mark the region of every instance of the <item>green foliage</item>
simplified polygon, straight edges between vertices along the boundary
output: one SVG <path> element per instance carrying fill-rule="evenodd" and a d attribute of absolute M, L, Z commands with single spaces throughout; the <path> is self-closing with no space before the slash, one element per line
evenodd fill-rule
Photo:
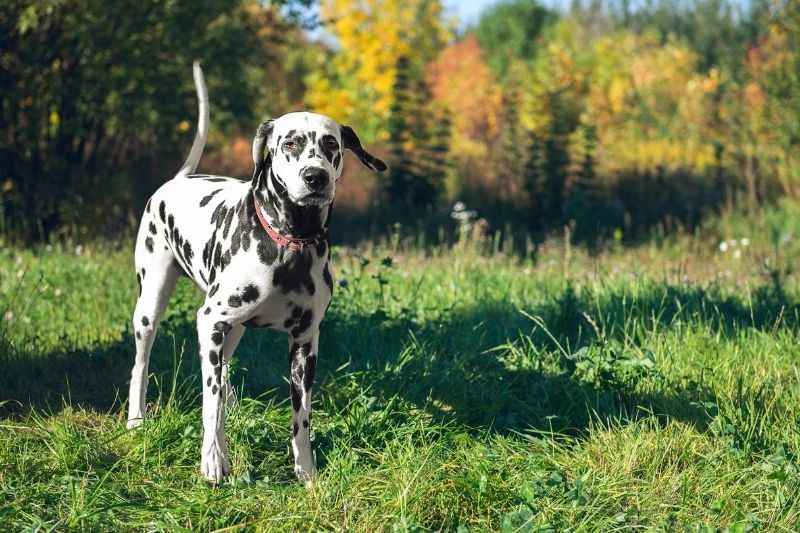
<path fill-rule="evenodd" d="M 420 210 L 435 205 L 442 188 L 447 163 L 449 129 L 449 119 L 430 103 L 429 90 L 421 78 L 421 73 L 415 70 L 405 57 L 400 57 L 396 68 L 397 72 L 393 89 L 394 99 L 387 128 L 393 157 L 386 189 L 389 203 L 395 203 L 405 208 Z"/>
<path fill-rule="evenodd" d="M 546 26 L 556 19 L 556 14 L 536 1 L 528 0 L 504 0 L 487 8 L 482 14 L 474 30 L 479 42 L 487 54 L 487 62 L 496 73 L 502 76 L 506 73 L 511 62 L 515 59 L 530 60 L 534 58 L 541 44 L 539 38 Z"/>
<path fill-rule="evenodd" d="M 144 1 L 115 6 L 93 0 L 70 1 L 51 0 L 31 2 L 23 0 L 6 2 L 0 22 L 0 48 L 2 52 L 0 119 L 5 133 L 0 140 L 2 234 L 22 236 L 26 240 L 39 240 L 55 234 L 84 231 L 114 212 L 106 206 L 117 204 L 120 211 L 135 198 L 138 202 L 144 190 L 149 192 L 172 173 L 190 145 L 196 120 L 196 100 L 191 71 L 192 60 L 199 58 L 207 74 L 214 126 L 228 132 L 241 128 L 251 131 L 258 117 L 255 112 L 264 74 L 253 77 L 251 67 L 264 69 L 270 65 L 270 54 L 264 54 L 259 25 L 271 21 L 269 13 L 248 0 L 205 1 L 198 3 Z M 126 214 L 118 211 L 117 220 Z"/>

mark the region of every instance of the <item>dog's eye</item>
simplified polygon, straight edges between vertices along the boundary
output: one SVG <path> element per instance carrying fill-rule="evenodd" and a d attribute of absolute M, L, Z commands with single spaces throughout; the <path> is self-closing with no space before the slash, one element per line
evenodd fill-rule
<path fill-rule="evenodd" d="M 295 147 L 295 143 L 291 141 L 288 141 L 283 143 L 283 148 L 291 150 L 292 149 Z"/>
<path fill-rule="evenodd" d="M 335 150 L 339 148 L 337 141 L 333 139 L 326 140 L 326 144 L 329 149 Z"/>

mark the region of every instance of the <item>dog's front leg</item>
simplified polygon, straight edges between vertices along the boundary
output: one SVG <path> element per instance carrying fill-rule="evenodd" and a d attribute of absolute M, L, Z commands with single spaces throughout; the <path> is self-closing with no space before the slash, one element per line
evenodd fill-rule
<path fill-rule="evenodd" d="M 292 409 L 292 445 L 295 461 L 295 473 L 298 479 L 303 480 L 310 486 L 312 478 L 315 472 L 310 442 L 311 402 L 311 391 L 316 369 L 319 332 L 318 328 L 314 328 L 312 336 L 290 339 L 290 365 L 291 375 L 290 386 Z"/>
<path fill-rule="evenodd" d="M 204 435 L 201 456 L 201 473 L 208 480 L 215 483 L 221 483 L 230 472 L 225 431 L 225 407 L 228 384 L 224 369 L 223 345 L 226 336 L 233 326 L 222 317 L 206 313 L 204 306 L 197 314 L 198 333 L 203 384 L 203 403 L 202 412 Z"/>

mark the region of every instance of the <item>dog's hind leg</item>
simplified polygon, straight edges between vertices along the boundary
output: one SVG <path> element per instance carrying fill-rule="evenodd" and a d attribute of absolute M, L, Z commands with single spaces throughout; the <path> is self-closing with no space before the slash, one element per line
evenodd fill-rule
<path fill-rule="evenodd" d="M 135 256 L 137 276 L 140 286 L 140 293 L 133 316 L 133 324 L 135 335 L 136 356 L 131 375 L 129 398 L 128 428 L 136 427 L 141 424 L 145 411 L 149 361 L 150 353 L 159 323 L 180 274 L 180 268 L 161 239 L 152 237 L 141 230 Z"/>
<path fill-rule="evenodd" d="M 225 337 L 223 346 L 224 362 L 223 372 L 230 376 L 230 365 L 232 357 L 243 335 L 245 328 L 243 325 L 234 325 Z M 238 405 L 235 390 L 229 379 L 226 383 L 226 404 L 229 409 L 234 408 Z"/>

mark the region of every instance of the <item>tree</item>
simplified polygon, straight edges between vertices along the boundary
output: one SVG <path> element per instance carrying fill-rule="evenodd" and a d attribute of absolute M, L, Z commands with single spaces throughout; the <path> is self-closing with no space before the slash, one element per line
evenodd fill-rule
<path fill-rule="evenodd" d="M 399 58 L 404 57 L 410 70 L 420 75 L 425 64 L 435 56 L 451 35 L 443 17 L 443 8 L 440 0 L 321 0 L 322 21 L 336 40 L 336 48 L 307 78 L 308 91 L 306 101 L 309 107 L 342 122 L 356 125 L 365 142 L 388 140 L 389 134 L 387 126 L 395 96 L 394 91 Z"/>
<path fill-rule="evenodd" d="M 531 60 L 535 57 L 539 43 L 539 38 L 546 26 L 557 19 L 556 14 L 534 0 L 505 0 L 492 6 L 482 13 L 474 32 L 482 48 L 487 53 L 487 62 L 494 72 L 501 76 L 505 75 L 513 59 Z"/>
<path fill-rule="evenodd" d="M 447 164 L 450 124 L 445 113 L 432 104 L 427 86 L 421 78 L 413 72 L 410 62 L 404 57 L 398 59 L 397 72 L 393 92 L 395 96 L 388 123 L 389 141 L 393 156 L 386 191 L 390 199 L 406 208 L 423 209 L 435 204 L 441 191 Z"/>
<path fill-rule="evenodd" d="M 0 22 L 0 88 L 0 205 L 8 225 L 2 230 L 28 240 L 43 239 L 52 234 L 77 233 L 125 219 L 125 210 L 143 187 L 151 190 L 166 177 L 191 144 L 197 104 L 191 74 L 192 60 L 200 59 L 207 75 L 215 128 L 251 128 L 257 117 L 254 102 L 258 101 L 264 84 L 252 69 L 260 65 L 262 73 L 276 59 L 264 50 L 265 27 L 271 27 L 277 16 L 274 10 L 258 6 L 254 0 L 203 0 L 196 3 L 144 1 L 113 6 L 98 0 L 19 0 L 5 4 Z"/>

